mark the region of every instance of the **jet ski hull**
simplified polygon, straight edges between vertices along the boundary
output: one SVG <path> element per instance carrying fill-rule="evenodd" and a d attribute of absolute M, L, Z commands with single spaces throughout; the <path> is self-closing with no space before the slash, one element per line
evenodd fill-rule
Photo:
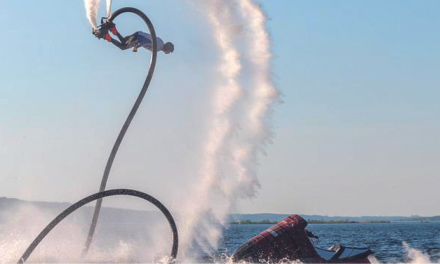
<path fill-rule="evenodd" d="M 232 258 L 233 262 L 244 261 L 255 263 L 268 262 L 278 262 L 284 260 L 293 261 L 298 260 L 304 263 L 370 263 L 368 258 L 373 252 L 367 248 L 344 247 L 339 245 L 330 249 L 322 249 L 314 246 L 309 237 L 311 233 L 305 229 L 307 225 L 306 221 L 298 215 L 293 214 L 282 221 L 266 230 L 254 237 L 244 244 L 233 254 Z"/>

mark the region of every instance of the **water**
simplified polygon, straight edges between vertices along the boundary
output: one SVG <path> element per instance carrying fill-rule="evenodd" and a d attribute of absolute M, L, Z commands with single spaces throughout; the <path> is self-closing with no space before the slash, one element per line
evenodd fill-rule
<path fill-rule="evenodd" d="M 318 247 L 327 248 L 335 244 L 358 247 L 368 247 L 375 253 L 375 257 L 382 263 L 408 262 L 415 263 L 409 260 L 403 242 L 408 243 L 410 247 L 430 256 L 430 261 L 440 263 L 440 222 L 432 223 L 401 223 L 379 224 L 309 224 L 307 228 L 320 237 L 319 241 L 313 240 Z M 98 226 L 97 234 L 92 252 L 90 261 L 95 263 L 102 262 L 125 263 L 132 262 L 151 262 L 150 259 L 166 255 L 171 248 L 170 230 L 166 221 L 160 217 L 155 221 L 137 216 L 140 220 L 132 223 L 111 217 L 116 223 L 108 223 L 104 221 Z M 78 257 L 81 251 L 89 221 L 79 221 L 79 224 L 71 223 L 65 223 L 55 229 L 53 233 L 46 238 L 29 261 L 33 263 L 42 262 L 69 262 L 82 261 Z M 24 222 L 19 225 L 5 226 L 0 223 L 0 263 L 12 263 L 16 261 L 28 245 L 49 221 L 53 217 L 48 217 L 41 220 L 32 217 L 29 222 Z M 224 237 L 215 255 L 215 263 L 222 263 L 228 262 L 223 257 L 232 255 L 238 247 L 254 236 L 273 225 L 232 225 L 224 231 Z M 200 262 L 212 262 L 212 258 L 202 258 Z M 164 247 L 157 247 L 164 243 Z M 164 253 L 159 251 L 165 249 Z"/>
<path fill-rule="evenodd" d="M 315 240 L 315 245 L 323 248 L 327 248 L 335 244 L 341 244 L 347 246 L 364 247 L 368 247 L 375 253 L 375 257 L 382 263 L 399 262 L 408 262 L 407 255 L 405 251 L 404 242 L 408 243 L 411 248 L 414 248 L 430 256 L 432 261 L 436 262 L 440 260 L 440 222 L 434 223 L 401 223 L 379 224 L 309 224 L 307 229 L 320 237 L 319 241 Z M 217 254 L 220 255 L 225 253 L 228 255 L 232 254 L 238 247 L 252 237 L 270 227 L 272 225 L 232 225 L 225 231 L 225 235 Z"/>

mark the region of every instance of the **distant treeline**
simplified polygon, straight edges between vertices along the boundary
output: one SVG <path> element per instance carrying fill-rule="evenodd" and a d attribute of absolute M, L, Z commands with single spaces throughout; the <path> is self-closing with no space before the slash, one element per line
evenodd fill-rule
<path fill-rule="evenodd" d="M 258 221 L 245 220 L 242 220 L 238 221 L 233 221 L 229 223 L 232 224 L 276 224 L 279 222 L 275 221 L 264 220 Z"/>
<path fill-rule="evenodd" d="M 359 223 L 373 223 L 402 222 L 400 221 L 409 222 L 440 222 L 440 216 L 429 216 L 431 217 L 414 215 L 412 216 L 358 216 L 354 217 L 344 216 L 334 216 L 312 215 L 299 215 L 310 222 L 313 222 L 310 220 L 315 220 L 321 222 L 349 222 L 353 221 Z M 228 222 L 233 223 L 239 223 L 248 220 L 254 223 L 267 223 L 267 219 L 271 223 L 275 223 L 281 221 L 290 215 L 286 214 L 279 214 L 262 213 L 258 214 L 231 214 Z"/>
<path fill-rule="evenodd" d="M 310 219 L 306 221 L 311 224 L 361 224 L 380 223 L 390 223 L 390 221 L 351 221 L 347 219 L 345 220 L 331 220 L 329 221 L 319 220 Z"/>
<path fill-rule="evenodd" d="M 357 221 L 351 221 L 347 219 L 345 220 L 332 220 L 328 221 L 322 220 L 308 219 L 307 222 L 311 224 L 359 224 L 380 223 L 390 223 L 390 221 L 361 221 L 363 222 Z M 276 224 L 279 222 L 275 221 L 263 220 L 259 221 L 243 220 L 239 221 L 233 221 L 229 223 L 232 224 Z"/>
<path fill-rule="evenodd" d="M 408 216 L 358 216 L 356 217 L 342 216 L 306 215 L 301 215 L 304 219 L 308 219 L 308 222 L 316 224 L 323 223 L 378 223 L 401 222 L 419 222 L 423 223 L 440 222 L 440 216 L 420 216 L 416 215 Z M 17 199 L 4 197 L 0 197 L 0 226 L 7 216 L 17 208 L 28 207 L 35 207 L 48 213 L 55 216 L 60 212 L 66 209 L 71 203 L 42 202 L 34 201 L 25 201 Z M 260 213 L 258 214 L 230 214 L 228 221 L 232 224 L 275 224 L 289 216 L 289 214 Z M 111 222 L 116 222 L 125 221 L 124 219 L 129 218 L 133 221 L 140 222 L 144 221 L 145 217 L 153 217 L 159 220 L 162 216 L 160 212 L 152 211 L 154 212 L 115 208 L 106 208 L 104 213 L 109 215 L 105 219 Z M 93 206 L 87 206 L 80 209 L 76 214 L 77 216 L 82 215 L 87 222 L 93 213 Z"/>

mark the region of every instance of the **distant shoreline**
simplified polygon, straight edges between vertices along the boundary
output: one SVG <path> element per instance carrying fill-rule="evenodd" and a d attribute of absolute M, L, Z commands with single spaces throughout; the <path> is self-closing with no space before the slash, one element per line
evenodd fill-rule
<path fill-rule="evenodd" d="M 387 224 L 392 223 L 389 221 L 347 221 L 334 221 L 332 220 L 328 221 L 312 220 L 308 220 L 306 221 L 310 224 Z"/>
<path fill-rule="evenodd" d="M 310 215 L 298 214 L 305 219 L 311 224 L 325 224 L 370 223 L 407 223 L 440 224 L 440 215 L 432 216 L 422 216 L 418 215 L 404 216 L 339 216 L 317 215 Z M 73 204 L 72 203 L 62 202 L 26 201 L 14 198 L 0 197 L 0 225 L 6 216 L 19 207 L 28 206 L 34 207 L 55 214 L 57 214 Z M 275 224 L 281 221 L 291 214 L 260 213 L 246 214 L 239 214 L 235 213 L 228 216 L 227 222 L 231 224 Z M 147 211 L 136 209 L 131 209 L 112 207 L 107 207 L 104 209 L 115 217 L 120 214 L 122 217 L 127 214 L 134 216 L 143 217 L 149 215 L 161 216 L 159 212 L 153 211 Z M 93 206 L 87 206 L 82 210 L 87 215 L 93 213 Z"/>
<path fill-rule="evenodd" d="M 332 220 L 328 221 L 320 220 L 314 220 L 310 219 L 306 221 L 310 224 L 388 224 L 392 222 L 388 221 L 358 221 L 340 220 L 336 221 Z M 250 225 L 272 224 L 276 224 L 280 222 L 274 221 L 265 220 L 259 221 L 244 220 L 240 221 L 234 221 L 229 223 L 229 224 L 234 225 L 251 224 Z"/>

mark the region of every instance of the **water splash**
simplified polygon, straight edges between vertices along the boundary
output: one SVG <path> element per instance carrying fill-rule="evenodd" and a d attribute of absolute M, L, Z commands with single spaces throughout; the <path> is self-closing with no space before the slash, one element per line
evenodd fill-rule
<path fill-rule="evenodd" d="M 110 17 L 112 12 L 112 0 L 106 0 L 106 11 L 107 17 Z"/>
<path fill-rule="evenodd" d="M 431 256 L 427 253 L 423 253 L 422 251 L 412 248 L 411 248 L 409 244 L 404 242 L 403 245 L 405 250 L 406 256 L 409 261 L 408 263 L 440 263 L 440 259 L 436 262 L 432 262 L 431 260 Z"/>
<path fill-rule="evenodd" d="M 211 0 L 198 3 L 204 7 L 212 28 L 212 36 L 216 41 L 222 55 L 218 68 L 224 83 L 215 87 L 212 120 L 203 156 L 205 162 L 199 178 L 198 184 L 191 196 L 184 212 L 186 220 L 183 224 L 181 230 L 184 238 L 183 249 L 193 250 L 194 244 L 205 253 L 210 254 L 217 248 L 218 242 L 222 235 L 222 230 L 227 224 L 227 217 L 236 207 L 240 199 L 254 197 L 259 187 L 256 171 L 258 164 L 258 154 L 269 141 L 272 134 L 269 119 L 272 105 L 277 101 L 278 93 L 272 82 L 270 39 L 265 24 L 267 20 L 260 7 L 252 1 L 230 0 L 223 1 Z M 241 75 L 244 65 L 248 65 L 245 76 Z M 245 59 L 244 55 L 251 59 Z"/>
<path fill-rule="evenodd" d="M 402 243 L 402 244 L 404 248 L 405 256 L 406 261 L 402 263 L 417 264 L 439 264 L 440 260 L 439 256 L 431 255 L 427 253 L 425 253 L 420 250 L 413 248 L 411 248 L 409 244 L 405 242 Z M 373 256 L 370 256 L 369 259 L 371 263 L 376 264 L 384 264 L 378 260 Z M 437 258 L 437 262 L 436 262 L 431 259 L 434 259 Z M 392 261 L 390 264 L 393 263 Z"/>
<path fill-rule="evenodd" d="M 87 18 L 94 29 L 97 29 L 97 22 L 98 12 L 101 0 L 84 0 Z M 111 14 L 112 0 L 106 0 L 106 10 L 107 16 L 108 18 Z"/>
<path fill-rule="evenodd" d="M 239 122 L 242 124 L 242 134 L 239 141 L 235 142 L 235 146 L 233 150 L 234 163 L 235 169 L 238 175 L 237 184 L 229 192 L 232 197 L 247 198 L 255 196 L 259 185 L 256 170 L 258 163 L 258 152 L 264 152 L 264 148 L 270 141 L 273 134 L 270 123 L 270 119 L 273 105 L 279 100 L 279 93 L 272 79 L 271 58 L 272 58 L 270 37 L 268 29 L 266 27 L 267 18 L 260 6 L 251 0 L 238 1 L 239 10 L 247 26 L 244 33 L 247 46 L 245 50 L 246 56 L 251 62 L 251 86 L 248 90 L 248 102 L 245 118 Z"/>
<path fill-rule="evenodd" d="M 202 170 L 200 183 L 193 192 L 185 211 L 185 219 L 182 235 L 182 245 L 184 250 L 191 247 L 194 241 L 205 252 L 211 252 L 217 248 L 218 241 L 221 236 L 221 227 L 225 225 L 224 213 L 212 209 L 213 199 L 221 199 L 222 193 L 222 175 L 227 162 L 224 158 L 228 153 L 228 143 L 235 130 L 232 113 L 237 104 L 243 96 L 242 88 L 237 81 L 242 67 L 240 59 L 240 52 L 234 40 L 233 21 L 233 8 L 231 1 L 210 1 L 203 4 L 207 11 L 207 16 L 213 29 L 212 34 L 218 45 L 222 60 L 218 64 L 219 72 L 223 78 L 223 83 L 214 88 L 212 121 L 203 154 L 205 162 Z M 200 201 L 195 203 L 194 199 Z"/>
<path fill-rule="evenodd" d="M 143 220 L 135 223 L 131 222 L 133 218 L 128 222 L 114 223 L 112 217 L 104 218 L 97 233 L 99 234 L 86 259 L 82 259 L 80 255 L 82 250 L 84 237 L 87 233 L 88 222 L 90 218 L 91 210 L 81 210 L 74 215 L 68 218 L 53 230 L 36 249 L 27 263 L 81 263 L 89 262 L 96 263 L 156 263 L 168 255 L 171 248 L 171 242 L 168 236 L 162 235 L 169 232 L 169 226 L 160 218 L 147 221 Z M 58 214 L 57 210 L 47 210 L 31 205 L 22 205 L 1 212 L 8 216 L 4 219 L 0 219 L 0 263 L 16 263 L 25 250 L 47 224 Z M 167 246 L 165 252 L 155 246 L 157 240 Z M 151 234 L 150 230 L 158 230 L 161 234 L 163 241 Z M 117 218 L 119 222 L 124 218 Z"/>
<path fill-rule="evenodd" d="M 100 1 L 101 0 L 84 0 L 87 17 L 90 23 L 94 29 L 97 29 L 97 15 L 99 7 Z"/>

